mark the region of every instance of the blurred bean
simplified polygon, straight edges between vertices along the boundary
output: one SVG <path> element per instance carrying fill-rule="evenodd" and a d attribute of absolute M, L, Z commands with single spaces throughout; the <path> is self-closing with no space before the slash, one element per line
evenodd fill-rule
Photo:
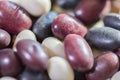
<path fill-rule="evenodd" d="M 29 18 L 24 10 L 17 5 L 12 2 L 5 0 L 1 0 L 0 3 L 0 24 L 2 27 L 3 28 L 7 31 L 13 34 L 17 34 L 21 31 L 25 29 L 29 29 L 31 26 L 32 22 L 30 18 Z"/>
<path fill-rule="evenodd" d="M 74 34 L 70 34 L 67 36 L 66 37 L 64 41 L 65 53 L 68 60 L 74 69 L 78 71 L 85 71 L 90 70 L 93 66 L 94 61 L 93 56 L 91 49 L 88 44 L 81 36 Z"/>
<path fill-rule="evenodd" d="M 105 80 L 109 78 L 118 71 L 119 67 L 119 60 L 117 56 L 117 55 L 112 52 L 104 52 L 106 53 L 102 53 L 104 54 L 99 56 L 95 59 L 95 64 L 93 70 L 89 71 L 91 72 L 86 73 L 86 79 L 89 80 Z"/>
<path fill-rule="evenodd" d="M 103 19 L 105 26 L 110 27 L 115 29 L 120 30 L 120 15 L 116 13 L 111 13 L 107 15 L 103 18 Z"/>
<path fill-rule="evenodd" d="M 42 43 L 42 45 L 46 50 L 49 56 L 50 57 L 57 56 L 61 57 L 66 58 L 64 50 L 64 45 L 61 41 L 56 38 L 52 37 L 47 37 L 49 38 L 44 39 Z"/>
<path fill-rule="evenodd" d="M 4 49 L 0 50 L 0 75 L 5 76 L 14 76 L 18 75 L 21 71 L 22 70 L 22 66 L 20 62 L 16 56 L 15 55 L 14 51 L 12 49 L 6 48 L 8 49 Z"/>
<path fill-rule="evenodd" d="M 65 14 L 61 14 L 57 16 L 54 20 L 52 24 L 52 31 L 55 36 L 61 39 L 64 39 L 66 35 L 67 36 L 69 34 L 78 34 L 82 36 L 83 38 L 87 32 L 87 28 L 80 22 L 79 22 L 73 17 L 69 15 Z"/>
<path fill-rule="evenodd" d="M 107 0 L 82 0 L 77 6 L 75 10 L 75 14 L 77 18 L 81 21 L 86 24 L 91 24 L 95 22 L 99 19 L 99 16 L 103 9 L 105 5 L 106 1 Z"/>
<path fill-rule="evenodd" d="M 48 74 L 51 80 L 74 80 L 74 73 L 72 68 L 68 62 L 64 59 L 60 57 L 53 57 L 49 59 L 48 66 L 47 68 Z"/>
<path fill-rule="evenodd" d="M 18 51 L 16 49 L 16 45 L 18 41 L 25 39 L 29 39 L 34 40 L 36 41 L 36 37 L 34 33 L 30 30 L 24 30 L 20 32 L 16 37 L 14 41 L 13 48 L 14 51 Z"/>
<path fill-rule="evenodd" d="M 102 27 L 100 28 L 93 28 L 90 30 L 89 31 L 86 35 L 85 38 L 88 42 L 90 44 L 94 47 L 100 50 L 106 51 L 118 49 L 120 46 L 120 38 L 119 40 L 120 36 L 120 31 L 117 30 L 109 27 Z"/>
<path fill-rule="evenodd" d="M 116 72 L 112 77 L 111 80 L 120 80 L 120 71 Z"/>
<path fill-rule="evenodd" d="M 0 80 L 18 80 L 12 77 L 5 76 L 5 77 L 0 78 Z"/>
<path fill-rule="evenodd" d="M 20 2 L 23 8 L 27 10 L 31 15 L 37 17 L 42 15 L 50 11 L 51 7 L 51 0 L 28 0 L 30 1 L 26 0 L 20 0 Z"/>
<path fill-rule="evenodd" d="M 28 39 L 23 39 L 25 40 L 21 40 L 16 44 L 17 54 L 25 65 L 34 70 L 39 71 L 40 71 L 46 68 L 47 66 L 48 61 L 48 57 L 46 53 L 43 49 L 41 45 L 36 41 Z"/>
<path fill-rule="evenodd" d="M 10 43 L 11 42 L 11 38 L 10 34 L 6 31 L 2 29 L 0 29 L 0 49 L 3 48 L 7 47 Z"/>
<path fill-rule="evenodd" d="M 21 0 L 8 0 L 10 1 L 20 6 L 21 6 L 20 1 Z"/>
<path fill-rule="evenodd" d="M 100 20 L 96 22 L 91 28 L 97 28 L 104 27 L 104 23 L 103 20 Z"/>
<path fill-rule="evenodd" d="M 39 18 L 38 19 L 35 23 L 32 29 L 32 30 L 36 35 L 39 41 L 41 41 L 46 38 L 50 36 L 53 36 L 51 29 L 51 25 L 55 17 L 58 15 L 57 12 L 52 11 L 43 15 Z"/>

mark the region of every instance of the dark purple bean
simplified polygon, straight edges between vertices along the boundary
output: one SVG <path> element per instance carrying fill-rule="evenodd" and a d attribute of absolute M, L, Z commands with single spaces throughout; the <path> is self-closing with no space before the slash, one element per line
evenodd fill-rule
<path fill-rule="evenodd" d="M 65 50 L 66 56 L 68 60 L 74 69 L 80 71 L 85 71 L 90 70 L 93 66 L 94 60 L 93 55 L 91 49 L 87 43 L 81 36 L 74 34 L 70 34 L 67 36 L 66 37 L 64 41 Z"/>
<path fill-rule="evenodd" d="M 15 55 L 14 51 L 11 49 L 3 49 L 1 50 L 0 51 L 0 74 L 3 76 L 14 76 L 18 75 L 21 71 L 22 70 L 22 66 L 20 62 Z"/>
<path fill-rule="evenodd" d="M 11 39 L 11 38 L 10 34 L 6 31 L 2 29 L 0 29 L 0 49 L 3 48 L 7 47 L 10 43 Z"/>
<path fill-rule="evenodd" d="M 52 31 L 55 36 L 61 39 L 64 39 L 66 35 L 67 36 L 69 34 L 77 34 L 82 36 L 83 38 L 87 32 L 87 28 L 80 22 L 79 22 L 73 17 L 69 15 L 65 14 L 61 14 L 57 16 L 54 20 L 52 24 Z"/>
<path fill-rule="evenodd" d="M 60 6 L 61 8 L 66 9 L 74 9 L 78 3 L 79 2 L 82 0 L 56 0 L 56 4 Z"/>
<path fill-rule="evenodd" d="M 34 25 L 32 30 L 36 35 L 39 41 L 40 41 L 50 36 L 53 36 L 51 29 L 51 25 L 54 19 L 58 14 L 56 12 L 52 11 L 50 12 L 46 14 L 45 14 L 38 19 Z"/>
<path fill-rule="evenodd" d="M 19 75 L 18 79 L 21 80 L 50 80 L 48 75 L 46 71 L 37 72 L 32 70 L 28 68 L 26 68 L 23 72 L 23 73 Z"/>
<path fill-rule="evenodd" d="M 34 70 L 40 71 L 41 70 L 46 68 L 47 67 L 48 57 L 46 53 L 43 49 L 41 45 L 36 41 L 28 39 L 25 39 L 21 40 L 16 44 L 17 52 L 18 55 L 24 64 L 30 68 Z"/>
<path fill-rule="evenodd" d="M 116 13 L 110 13 L 103 18 L 103 19 L 105 26 L 110 27 L 115 29 L 120 30 L 120 15 Z"/>
<path fill-rule="evenodd" d="M 86 73 L 86 79 L 89 80 L 106 80 L 106 79 L 111 77 L 112 75 L 118 71 L 119 67 L 119 60 L 117 56 L 117 55 L 112 52 L 105 52 L 105 53 L 99 56 L 95 59 L 95 65 L 93 69 L 94 70 L 89 71 L 91 72 Z"/>
<path fill-rule="evenodd" d="M 96 22 L 99 18 L 99 16 L 103 9 L 105 5 L 106 1 L 107 0 L 82 0 L 78 5 L 75 10 L 75 14 L 77 18 L 81 21 L 86 24 L 90 24 Z"/>
<path fill-rule="evenodd" d="M 100 28 L 94 28 L 92 29 L 86 34 L 85 38 L 88 42 L 88 43 L 97 48 L 104 51 L 108 51 L 111 50 L 109 51 L 117 49 L 120 47 L 120 31 L 117 30 L 109 27 L 102 27 Z"/>
<path fill-rule="evenodd" d="M 13 34 L 16 34 L 25 29 L 29 29 L 30 28 L 32 23 L 31 19 L 27 16 L 24 10 L 17 5 L 13 3 L 6 0 L 0 0 L 0 26 L 2 26 L 2 28 L 3 28 L 7 31 Z"/>

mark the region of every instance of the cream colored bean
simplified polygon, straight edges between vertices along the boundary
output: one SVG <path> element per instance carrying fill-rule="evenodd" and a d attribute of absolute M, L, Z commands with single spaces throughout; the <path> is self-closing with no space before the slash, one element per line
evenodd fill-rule
<path fill-rule="evenodd" d="M 51 59 L 48 61 L 48 67 L 47 68 L 48 74 L 51 80 L 74 80 L 74 73 L 72 68 L 69 63 L 68 63 L 66 59 L 59 57 L 56 56 L 56 57 L 49 58 Z"/>
<path fill-rule="evenodd" d="M 103 20 L 100 20 L 94 24 L 92 28 L 97 28 L 104 27 L 104 23 Z"/>
<path fill-rule="evenodd" d="M 94 57 L 96 57 L 100 55 L 101 55 L 102 51 L 98 50 L 94 48 L 92 50 Z"/>
<path fill-rule="evenodd" d="M 20 32 L 17 36 L 14 42 L 13 46 L 13 50 L 16 51 L 16 46 L 17 42 L 21 40 L 26 39 L 36 40 L 36 36 L 35 35 L 32 31 L 28 30 L 24 30 Z"/>
<path fill-rule="evenodd" d="M 120 71 L 119 71 L 113 75 L 111 79 L 112 80 L 120 80 Z"/>
<path fill-rule="evenodd" d="M 50 11 L 51 7 L 51 0 L 20 0 L 20 2 L 23 8 L 27 10 L 31 15 L 36 16 L 36 17 L 41 15 Z"/>
<path fill-rule="evenodd" d="M 5 77 L 0 78 L 0 80 L 17 80 L 17 79 L 10 77 L 7 76 Z"/>
<path fill-rule="evenodd" d="M 21 0 L 8 0 L 10 1 L 20 6 L 21 6 L 20 1 Z"/>
<path fill-rule="evenodd" d="M 46 38 L 44 41 L 43 39 L 42 45 L 46 50 L 49 56 L 49 57 L 58 56 L 65 58 L 64 46 L 62 42 L 56 38 L 52 37 L 50 37 Z"/>

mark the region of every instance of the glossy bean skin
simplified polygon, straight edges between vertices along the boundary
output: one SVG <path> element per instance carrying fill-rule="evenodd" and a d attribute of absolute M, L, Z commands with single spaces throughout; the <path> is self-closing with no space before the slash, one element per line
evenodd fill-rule
<path fill-rule="evenodd" d="M 110 51 L 108 50 L 112 51 L 118 49 L 120 46 L 119 42 L 120 44 L 120 38 L 119 40 L 120 36 L 120 32 L 118 30 L 108 27 L 103 27 L 99 28 L 94 28 L 89 31 L 86 35 L 85 38 L 88 42 L 90 44 L 94 47 L 100 50 L 105 51 Z"/>
<path fill-rule="evenodd" d="M 65 53 L 68 60 L 74 69 L 78 71 L 84 71 L 82 72 L 89 70 L 93 67 L 94 60 L 93 55 L 91 49 L 88 44 L 81 36 L 74 34 L 70 34 L 67 36 L 66 37 L 64 41 Z"/>
<path fill-rule="evenodd" d="M 78 34 L 82 36 L 83 38 L 87 32 L 87 28 L 80 22 L 79 22 L 73 17 L 69 15 L 65 14 L 61 14 L 57 16 L 54 20 L 52 24 L 52 31 L 54 35 L 55 36 L 59 38 L 60 39 L 64 39 L 66 35 L 67 36 L 69 34 Z"/>
<path fill-rule="evenodd" d="M 30 68 L 36 71 L 40 71 L 46 68 L 48 60 L 48 56 L 45 51 L 40 44 L 41 43 L 39 43 L 36 41 L 28 39 L 24 39 L 22 40 L 21 40 L 16 44 L 17 54 L 25 65 Z"/>
<path fill-rule="evenodd" d="M 3 77 L 1 77 L 0 80 L 18 80 L 12 77 L 6 76 L 5 76 Z"/>
<path fill-rule="evenodd" d="M 0 29 L 0 48 L 4 48 L 8 46 L 9 45 L 11 41 L 11 37 L 9 33 L 6 31 L 2 29 Z"/>
<path fill-rule="evenodd" d="M 48 75 L 46 71 L 37 72 L 37 71 L 32 70 L 28 68 L 24 68 L 26 69 L 19 75 L 18 79 L 21 80 L 50 80 Z"/>
<path fill-rule="evenodd" d="M 6 49 L 4 49 L 0 50 L 0 75 L 3 76 L 15 76 L 19 74 L 21 72 L 22 68 L 22 64 L 21 63 L 16 56 L 13 50 L 8 48 Z"/>
<path fill-rule="evenodd" d="M 66 9 L 71 9 L 75 8 L 79 1 L 80 3 L 80 0 L 79 0 L 56 0 L 56 4 L 60 6 L 61 8 Z"/>
<path fill-rule="evenodd" d="M 32 30 L 36 35 L 39 41 L 41 41 L 46 38 L 50 36 L 53 36 L 51 29 L 51 25 L 55 17 L 58 15 L 57 12 L 52 11 L 50 12 L 45 14 L 38 18 L 38 19 L 35 23 L 32 29 Z"/>
<path fill-rule="evenodd" d="M 17 34 L 21 31 L 25 29 L 29 29 L 31 26 L 32 22 L 30 18 L 29 18 L 24 10 L 17 5 L 12 2 L 5 0 L 1 0 L 0 3 L 0 24 L 2 27 L 3 28 L 7 31 L 13 34 Z"/>
<path fill-rule="evenodd" d="M 81 21 L 86 24 L 91 24 L 95 22 L 99 19 L 99 16 L 103 9 L 105 5 L 106 1 L 107 0 L 85 0 L 81 1 L 78 5 L 75 10 L 75 14 L 77 18 Z"/>
<path fill-rule="evenodd" d="M 95 65 L 93 69 L 94 70 L 89 71 L 91 72 L 86 73 L 86 79 L 89 80 L 105 80 L 109 78 L 115 73 L 118 71 L 119 67 L 119 60 L 116 54 L 112 52 L 106 52 L 96 58 L 95 61 Z"/>
<path fill-rule="evenodd" d="M 120 30 L 120 15 L 116 13 L 110 13 L 103 18 L 103 19 L 105 26 L 107 26 L 115 29 Z"/>

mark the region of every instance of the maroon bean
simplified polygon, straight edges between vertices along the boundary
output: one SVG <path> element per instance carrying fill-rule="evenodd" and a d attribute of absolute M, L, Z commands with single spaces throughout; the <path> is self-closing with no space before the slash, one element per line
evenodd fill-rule
<path fill-rule="evenodd" d="M 105 5 L 106 1 L 107 0 L 82 0 L 78 5 L 75 10 L 75 14 L 77 18 L 81 21 L 83 21 L 83 23 L 88 24 L 90 24 L 98 20 L 99 18 L 99 16 L 103 9 Z"/>
<path fill-rule="evenodd" d="M 7 47 L 10 43 L 11 39 L 10 34 L 4 30 L 2 29 L 0 29 L 0 49 L 3 48 Z"/>
<path fill-rule="evenodd" d="M 86 73 L 86 76 L 87 80 L 106 80 L 106 79 L 111 77 L 116 71 L 117 73 L 117 71 L 119 67 L 119 60 L 117 56 L 115 56 L 117 55 L 112 52 L 106 52 L 102 55 L 98 56 L 95 60 L 95 65 L 93 69 L 94 70 L 89 71 L 91 72 Z"/>
<path fill-rule="evenodd" d="M 64 41 L 65 50 L 66 56 L 68 60 L 71 64 L 73 68 L 79 71 L 85 71 L 90 70 L 93 66 L 94 61 L 92 52 L 88 44 L 81 36 L 74 34 L 70 34 L 67 36 L 66 37 Z"/>
<path fill-rule="evenodd" d="M 47 67 L 48 57 L 47 55 L 40 44 L 36 41 L 28 39 L 25 39 L 21 40 L 16 44 L 17 52 L 18 55 L 24 64 L 30 68 L 34 70 L 39 71 L 46 68 Z"/>
<path fill-rule="evenodd" d="M 52 31 L 55 36 L 61 39 L 64 39 L 65 36 L 69 34 L 78 34 L 82 36 L 83 38 L 87 32 L 87 30 L 85 26 L 80 22 L 79 23 L 76 19 L 69 15 L 65 14 L 61 14 L 56 17 L 58 18 L 55 18 L 52 24 Z"/>
<path fill-rule="evenodd" d="M 31 19 L 27 16 L 24 10 L 17 5 L 13 3 L 6 0 L 0 0 L 0 25 L 4 27 L 1 28 L 3 28 L 7 31 L 13 34 L 16 34 L 25 29 L 29 29 L 30 28 L 32 23 Z"/>
<path fill-rule="evenodd" d="M 12 49 L 6 48 L 8 49 L 4 49 L 0 50 L 0 72 L 1 76 L 14 76 L 18 75 L 21 71 L 22 70 L 22 66 L 20 62 L 15 55 L 14 51 Z"/>

